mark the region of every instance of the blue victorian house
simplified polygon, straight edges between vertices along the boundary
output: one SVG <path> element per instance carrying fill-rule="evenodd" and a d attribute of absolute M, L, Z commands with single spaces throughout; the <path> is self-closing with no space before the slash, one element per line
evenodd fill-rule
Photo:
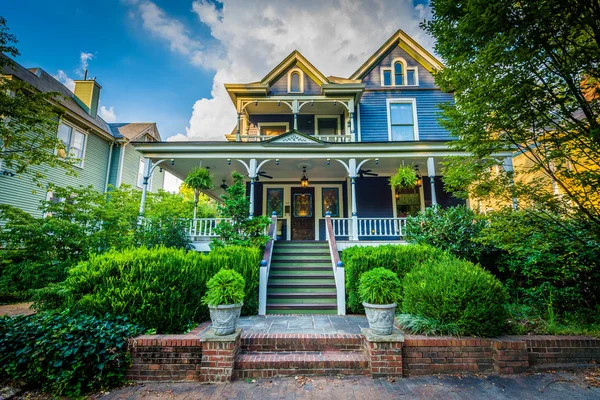
<path fill-rule="evenodd" d="M 210 194 L 217 199 L 231 181 L 231 172 L 236 171 L 247 177 L 252 215 L 274 215 L 273 236 L 277 241 L 265 272 L 264 285 L 268 281 L 268 294 L 261 285 L 261 312 L 299 312 L 297 305 L 311 288 L 322 290 L 324 284 L 315 268 L 300 281 L 284 280 L 302 267 L 297 263 L 305 252 L 314 262 L 312 267 L 319 268 L 319 245 L 324 247 L 324 261 L 331 275 L 331 304 L 309 292 L 309 308 L 305 301 L 304 309 L 336 312 L 336 291 L 337 295 L 337 312 L 343 313 L 343 280 L 339 275 L 336 252 L 350 245 L 371 245 L 401 241 L 406 217 L 433 205 L 450 206 L 461 203 L 444 190 L 440 177 L 441 165 L 445 157 L 462 154 L 449 148 L 450 135 L 438 122 L 440 104 L 453 101 L 453 94 L 443 92 L 434 83 L 433 73 L 444 67 L 439 61 L 400 29 L 349 77 L 325 76 L 297 51 L 293 52 L 258 82 L 225 84 L 238 116 L 237 124 L 225 141 L 203 142 L 141 142 L 133 145 L 152 162 L 171 160 L 160 165 L 182 179 L 191 169 L 200 165 L 207 168 L 215 175 L 217 189 Z M 402 164 L 416 169 L 420 178 L 416 189 L 394 190 L 388 180 Z M 211 237 L 217 220 L 196 220 L 189 230 L 200 250 L 203 240 Z M 277 263 L 281 276 L 276 278 L 270 263 Z"/>

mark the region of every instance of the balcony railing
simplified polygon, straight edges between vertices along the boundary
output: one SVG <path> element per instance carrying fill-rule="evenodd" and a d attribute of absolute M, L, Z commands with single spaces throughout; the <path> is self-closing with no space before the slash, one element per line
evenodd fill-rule
<path fill-rule="evenodd" d="M 310 136 L 325 142 L 341 143 L 344 142 L 351 142 L 352 135 L 310 135 Z M 277 136 L 263 135 L 240 135 L 241 141 L 250 142 L 260 142 L 269 140 L 274 138 Z"/>
<path fill-rule="evenodd" d="M 215 231 L 215 227 L 222 221 L 231 221 L 231 218 L 199 218 L 190 220 L 189 226 L 188 235 L 193 238 L 198 237 L 213 238 L 218 236 Z"/>

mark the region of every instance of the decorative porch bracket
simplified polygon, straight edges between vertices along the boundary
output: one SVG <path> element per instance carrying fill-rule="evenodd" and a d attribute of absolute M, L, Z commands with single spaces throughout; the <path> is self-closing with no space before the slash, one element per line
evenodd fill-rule
<path fill-rule="evenodd" d="M 338 315 L 346 315 L 345 292 L 345 272 L 342 261 L 340 260 L 331 218 L 331 214 L 328 210 L 326 213 L 326 237 L 328 241 L 336 287 L 336 296 Z"/>
<path fill-rule="evenodd" d="M 243 160 L 236 160 L 239 162 L 246 168 L 248 176 L 250 180 L 250 195 L 249 216 L 251 219 L 254 215 L 255 203 L 254 205 L 255 181 L 257 176 L 259 172 L 261 167 L 266 163 L 272 160 L 269 159 L 264 160 L 259 164 L 257 166 L 257 160 L 253 158 L 249 160 L 249 163 L 247 163 Z"/>
<path fill-rule="evenodd" d="M 174 159 L 169 160 L 165 159 L 160 160 L 153 164 L 151 159 L 147 158 L 145 160 L 145 169 L 143 179 L 142 195 L 140 203 L 139 213 L 138 218 L 138 226 L 142 226 L 141 225 L 143 221 L 143 216 L 145 208 L 145 204 L 147 195 L 149 181 L 156 167 L 162 163 L 166 161 L 170 161 L 172 166 L 174 163 Z"/>
<path fill-rule="evenodd" d="M 259 283 L 259 306 L 258 315 L 266 315 L 267 293 L 267 287 L 272 255 L 274 242 L 276 239 L 276 234 L 277 216 L 276 212 L 273 212 L 268 232 L 269 240 L 266 245 L 262 261 L 260 262 Z"/>

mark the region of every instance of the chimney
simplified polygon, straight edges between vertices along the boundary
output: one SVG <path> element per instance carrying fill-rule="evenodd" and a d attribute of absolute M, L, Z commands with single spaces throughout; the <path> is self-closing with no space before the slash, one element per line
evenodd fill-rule
<path fill-rule="evenodd" d="M 83 79 L 85 80 L 75 80 L 75 86 L 74 93 L 76 98 L 79 102 L 86 110 L 92 118 L 96 118 L 97 113 L 98 109 L 101 86 L 96 82 L 95 78 L 91 80 Z M 86 75 L 87 77 L 87 70 Z"/>

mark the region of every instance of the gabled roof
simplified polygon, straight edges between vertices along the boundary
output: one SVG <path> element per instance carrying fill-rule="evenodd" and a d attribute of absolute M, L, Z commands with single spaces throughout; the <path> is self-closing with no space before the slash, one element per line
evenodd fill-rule
<path fill-rule="evenodd" d="M 288 68 L 293 65 L 296 65 L 306 73 L 314 80 L 321 85 L 325 83 L 329 83 L 328 79 L 315 67 L 298 51 L 296 49 L 265 76 L 260 82 L 263 84 L 269 84 L 276 79 Z"/>
<path fill-rule="evenodd" d="M 146 123 L 112 123 L 108 124 L 110 127 L 112 135 L 116 138 L 119 139 L 125 138 L 129 141 L 134 141 L 139 138 L 146 134 L 148 134 L 158 141 L 162 141 L 155 123 L 148 122 Z"/>
<path fill-rule="evenodd" d="M 108 125 L 100 116 L 92 117 L 77 101 L 74 94 L 61 83 L 45 71 L 40 68 L 35 68 L 27 69 L 0 52 L 0 57 L 10 61 L 0 70 L 0 74 L 13 76 L 27 83 L 37 90 L 44 93 L 53 92 L 57 92 L 64 96 L 55 98 L 56 102 L 81 119 L 92 125 L 106 135 L 112 135 Z"/>
<path fill-rule="evenodd" d="M 443 69 L 444 65 L 432 55 L 409 36 L 401 30 L 399 30 L 389 39 L 363 64 L 351 75 L 349 79 L 362 79 L 380 60 L 384 56 L 389 52 L 392 47 L 398 45 L 430 72 Z"/>

